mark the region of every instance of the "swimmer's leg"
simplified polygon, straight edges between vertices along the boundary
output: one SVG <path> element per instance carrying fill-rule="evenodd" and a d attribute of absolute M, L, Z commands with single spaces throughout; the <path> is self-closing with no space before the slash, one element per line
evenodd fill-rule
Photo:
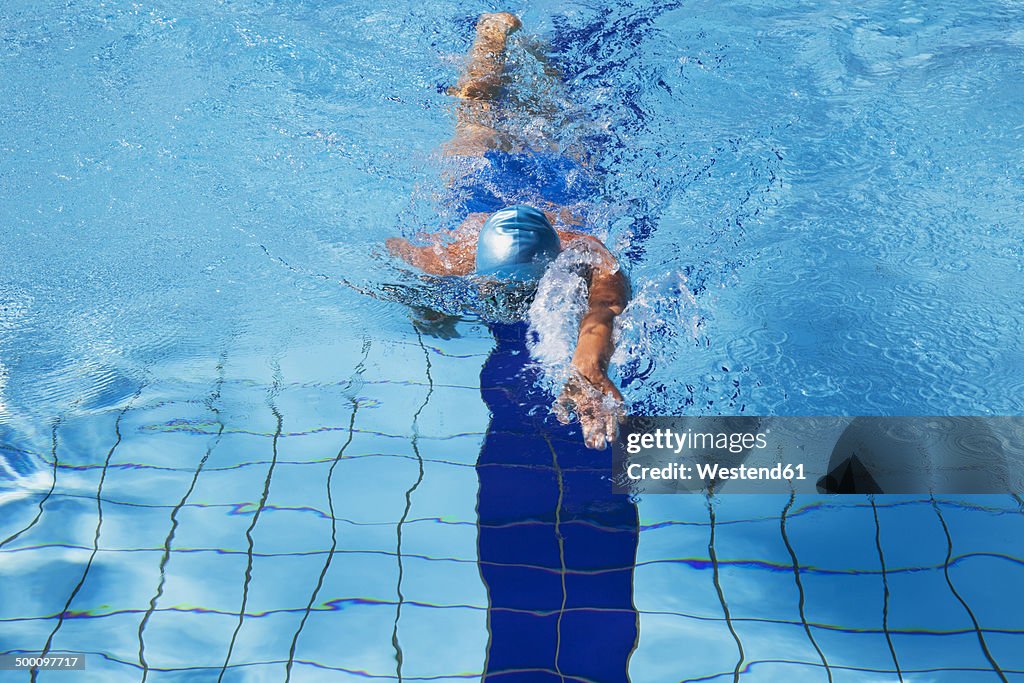
<path fill-rule="evenodd" d="M 551 139 L 549 135 L 566 125 L 579 126 L 581 112 L 566 106 L 568 102 L 561 71 L 549 58 L 550 45 L 535 37 L 523 37 L 520 42 L 523 51 L 536 61 L 544 73 L 544 78 L 533 83 L 533 87 L 514 89 L 510 92 L 503 92 L 503 74 L 506 66 L 509 36 L 521 27 L 521 23 L 512 13 L 483 14 L 477 24 L 477 37 L 469 53 L 469 62 L 457 84 L 448 93 L 461 99 L 456 111 L 456 135 L 443 148 L 445 155 L 469 156 L 483 156 L 490 150 L 518 153 L 545 150 L 562 154 L 585 166 L 589 164 L 589 151 L 574 143 Z M 534 128 L 527 141 L 521 132 L 507 130 L 502 123 L 509 112 L 513 111 L 545 120 L 547 130 Z"/>
<path fill-rule="evenodd" d="M 457 107 L 455 135 L 444 147 L 445 154 L 465 156 L 481 156 L 490 149 L 506 149 L 510 143 L 506 136 L 493 126 L 493 109 L 501 90 L 502 75 L 504 71 L 508 36 L 521 27 L 520 19 L 509 13 L 493 13 L 481 15 L 476 27 L 476 37 L 468 56 L 469 61 L 457 84 L 448 93 L 462 100 Z"/>

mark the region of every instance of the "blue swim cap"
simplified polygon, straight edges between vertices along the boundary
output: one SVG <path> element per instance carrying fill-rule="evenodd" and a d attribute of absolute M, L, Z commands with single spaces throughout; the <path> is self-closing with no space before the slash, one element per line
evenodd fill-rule
<path fill-rule="evenodd" d="M 486 220 L 479 234 L 476 255 L 476 273 L 504 279 L 527 280 L 539 279 L 547 265 L 557 256 L 561 249 L 558 235 L 544 214 L 535 208 L 523 205 L 514 205 L 495 212 Z"/>

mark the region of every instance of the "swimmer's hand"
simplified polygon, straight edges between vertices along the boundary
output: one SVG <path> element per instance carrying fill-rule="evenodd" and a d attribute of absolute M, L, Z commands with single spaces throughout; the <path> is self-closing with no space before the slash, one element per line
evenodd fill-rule
<path fill-rule="evenodd" d="M 574 415 L 579 419 L 586 446 L 593 449 L 602 450 L 617 437 L 619 424 L 625 417 L 624 400 L 619 390 L 603 372 L 596 368 L 584 369 L 574 364 L 573 373 L 553 406 L 553 410 L 558 420 L 563 424 L 568 424 Z"/>

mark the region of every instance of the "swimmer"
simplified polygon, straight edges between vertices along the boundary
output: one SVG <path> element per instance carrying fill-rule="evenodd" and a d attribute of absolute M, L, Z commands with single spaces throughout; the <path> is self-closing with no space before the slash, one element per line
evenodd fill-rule
<path fill-rule="evenodd" d="M 429 274 L 441 276 L 474 276 L 490 282 L 534 288 L 548 265 L 564 250 L 578 250 L 588 264 L 588 306 L 580 324 L 575 351 L 571 360 L 572 374 L 555 402 L 555 414 L 564 425 L 573 413 L 579 418 L 586 446 L 601 450 L 615 438 L 624 412 L 622 395 L 606 372 L 613 349 L 613 322 L 626 306 L 630 286 L 615 257 L 596 237 L 568 228 L 580 222 L 568 207 L 558 203 L 572 201 L 564 175 L 573 171 L 573 161 L 547 152 L 535 152 L 498 127 L 496 111 L 501 93 L 508 37 L 522 26 L 518 18 L 506 12 L 481 15 L 466 69 L 449 93 L 458 98 L 455 135 L 442 149 L 446 156 L 486 162 L 493 172 L 503 171 L 503 183 L 527 182 L 517 170 L 524 164 L 543 164 L 544 176 L 563 176 L 555 182 L 537 189 L 535 201 L 509 205 L 485 187 L 468 188 L 472 196 L 465 209 L 468 214 L 454 232 L 424 236 L 431 243 L 420 247 L 399 236 L 388 239 L 385 246 L 392 255 Z"/>

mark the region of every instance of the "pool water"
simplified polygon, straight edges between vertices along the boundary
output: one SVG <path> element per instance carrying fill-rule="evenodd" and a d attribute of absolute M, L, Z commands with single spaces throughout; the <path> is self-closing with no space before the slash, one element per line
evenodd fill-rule
<path fill-rule="evenodd" d="M 581 302 L 568 273 L 554 269 L 526 321 L 515 325 L 472 311 L 441 339 L 414 328 L 406 303 L 456 312 L 472 307 L 467 291 L 408 273 L 384 253 L 384 238 L 452 227 L 461 216 L 444 200 L 451 163 L 435 153 L 452 132 L 452 85 L 483 5 L 290 2 L 14 2 L 0 8 L 0 425 L 0 653 L 87 652 L 85 673 L 0 671 L 0 680 L 181 681 L 806 681 L 1024 682 L 1024 514 L 1016 496 L 611 496 L 607 453 L 584 450 L 577 427 L 558 425 L 549 412 Z M 1023 222 L 1024 9 L 1015 3 L 636 3 L 513 4 L 526 28 L 512 41 L 506 126 L 585 161 L 597 180 L 586 226 L 618 254 L 633 283 L 633 301 L 619 321 L 613 372 L 634 414 L 1020 414 L 1024 400 Z M 562 77 L 553 79 L 526 49 L 542 42 Z"/>

